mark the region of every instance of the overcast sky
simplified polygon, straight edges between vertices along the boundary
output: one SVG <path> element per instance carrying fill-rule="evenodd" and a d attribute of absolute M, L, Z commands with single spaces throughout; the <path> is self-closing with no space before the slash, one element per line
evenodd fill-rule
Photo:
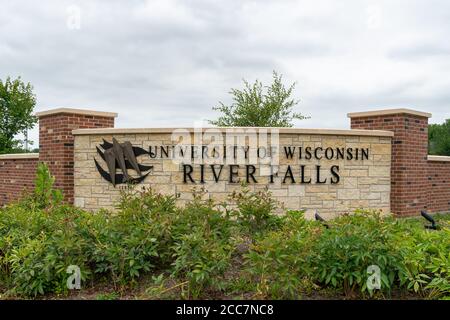
<path fill-rule="evenodd" d="M 205 0 L 93 1 L 42 1 L 0 0 L 0 78 L 20 76 L 34 85 L 37 101 L 36 111 L 59 107 L 68 107 L 119 112 L 116 127 L 192 126 L 203 120 L 215 118 L 217 114 L 210 109 L 220 101 L 230 102 L 229 89 L 242 87 L 242 78 L 252 81 L 259 79 L 266 83 L 271 80 L 272 69 L 282 73 L 287 83 L 297 82 L 295 94 L 301 101 L 297 108 L 312 119 L 295 122 L 297 127 L 349 128 L 346 112 L 399 107 L 410 108 L 433 113 L 432 123 L 441 122 L 450 116 L 450 0 L 327 1 L 323 0 L 307 1 L 276 0 L 270 1 Z M 37 140 L 37 129 L 31 132 L 31 139 Z"/>

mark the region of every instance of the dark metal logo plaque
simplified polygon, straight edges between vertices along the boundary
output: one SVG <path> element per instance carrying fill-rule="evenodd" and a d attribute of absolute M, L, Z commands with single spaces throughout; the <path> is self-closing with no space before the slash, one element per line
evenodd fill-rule
<path fill-rule="evenodd" d="M 141 155 L 148 154 L 148 152 L 142 148 L 133 146 L 129 141 L 120 144 L 114 137 L 111 143 L 103 139 L 103 142 L 100 146 L 103 150 L 96 146 L 97 152 L 104 161 L 105 161 L 109 171 L 105 171 L 95 158 L 94 160 L 95 164 L 101 176 L 107 181 L 116 186 L 116 184 L 128 183 L 135 184 L 142 182 L 146 178 L 153 166 L 142 165 L 138 163 L 137 158 Z M 138 176 L 136 177 L 129 174 L 128 169 L 135 171 Z"/>

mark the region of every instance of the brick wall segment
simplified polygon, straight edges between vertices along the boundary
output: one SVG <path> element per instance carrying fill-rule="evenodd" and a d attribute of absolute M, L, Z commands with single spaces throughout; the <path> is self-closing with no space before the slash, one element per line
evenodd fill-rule
<path fill-rule="evenodd" d="M 55 177 L 55 186 L 63 191 L 65 200 L 69 203 L 73 203 L 73 199 L 74 177 L 73 173 L 74 167 L 74 137 L 71 132 L 77 129 L 100 128 L 110 128 L 114 127 L 114 120 L 117 115 L 116 113 L 92 111 L 88 110 L 64 108 L 55 109 L 37 113 L 39 120 L 39 161 L 47 163 L 51 172 Z"/>
<path fill-rule="evenodd" d="M 35 153 L 28 153 L 26 154 L 14 154 L 0 155 L 0 207 L 17 199 L 25 192 L 33 189 L 39 155 Z"/>
<path fill-rule="evenodd" d="M 436 156 L 428 156 L 428 169 L 427 174 L 428 176 L 429 188 L 428 207 L 430 212 L 450 212 L 450 157 Z"/>
<path fill-rule="evenodd" d="M 388 110 L 382 110 L 347 114 L 351 121 L 351 129 L 389 130 L 394 132 L 392 147 L 391 188 L 391 210 L 396 214 L 400 216 L 411 216 L 420 214 L 420 210 L 429 210 L 429 191 L 430 185 L 428 181 L 428 119 L 432 115 L 428 113 L 406 109 L 392 109 Z"/>

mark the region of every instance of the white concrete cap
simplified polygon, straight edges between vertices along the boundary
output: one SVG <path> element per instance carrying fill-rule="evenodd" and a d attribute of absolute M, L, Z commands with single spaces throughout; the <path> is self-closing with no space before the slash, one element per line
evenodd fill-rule
<path fill-rule="evenodd" d="M 1 154 L 0 156 L 0 160 L 13 159 L 35 159 L 39 158 L 39 153 L 22 153 L 18 154 Z"/>
<path fill-rule="evenodd" d="M 59 114 L 71 114 L 88 115 L 92 116 L 109 117 L 117 117 L 118 113 L 109 112 L 97 111 L 81 109 L 67 108 L 58 108 L 54 109 L 38 112 L 35 114 L 37 117 L 41 117 L 50 115 Z"/>
<path fill-rule="evenodd" d="M 442 156 L 432 155 L 428 155 L 428 158 L 427 156 L 428 161 L 437 161 L 450 162 L 450 156 Z"/>
<path fill-rule="evenodd" d="M 341 129 L 314 129 L 292 128 L 253 127 L 208 127 L 200 129 L 203 131 L 208 130 L 218 130 L 224 132 L 230 131 L 238 134 L 241 130 L 243 134 L 248 130 L 266 130 L 269 135 L 272 130 L 281 134 L 301 134 L 324 135 L 337 135 L 360 136 L 366 136 L 393 137 L 394 133 L 393 131 L 353 129 L 349 130 Z M 72 131 L 72 135 L 105 135 L 151 133 L 168 133 L 177 132 L 174 130 L 185 130 L 189 132 L 197 132 L 200 128 L 181 128 L 109 128 L 87 129 L 77 129 Z"/>
<path fill-rule="evenodd" d="M 425 117 L 430 118 L 431 118 L 432 114 L 415 110 L 403 108 L 398 108 L 396 109 L 391 109 L 375 110 L 371 111 L 359 112 L 348 113 L 347 116 L 350 118 L 366 117 L 371 116 L 392 115 L 393 114 L 408 114 Z"/>

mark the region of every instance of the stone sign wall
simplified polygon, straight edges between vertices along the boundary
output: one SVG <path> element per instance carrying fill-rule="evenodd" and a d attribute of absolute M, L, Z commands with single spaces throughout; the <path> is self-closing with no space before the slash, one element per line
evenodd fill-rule
<path fill-rule="evenodd" d="M 181 205 L 192 198 L 193 188 L 203 188 L 208 191 L 208 196 L 218 201 L 226 201 L 231 192 L 241 189 L 244 183 L 253 191 L 268 188 L 272 195 L 288 209 L 305 209 L 310 216 L 316 209 L 327 218 L 358 208 L 368 208 L 381 209 L 386 212 L 390 212 L 390 192 L 391 148 L 392 132 L 372 130 L 267 129 L 244 128 L 227 130 L 223 129 L 175 129 L 83 129 L 74 131 L 74 201 L 77 206 L 93 210 L 104 207 L 112 207 L 119 197 L 121 189 L 131 187 L 123 173 L 127 173 L 129 182 L 133 182 L 132 188 L 150 187 L 159 192 L 176 196 Z M 121 169 L 121 156 L 125 161 Z M 113 184 L 111 176 L 116 178 Z"/>

